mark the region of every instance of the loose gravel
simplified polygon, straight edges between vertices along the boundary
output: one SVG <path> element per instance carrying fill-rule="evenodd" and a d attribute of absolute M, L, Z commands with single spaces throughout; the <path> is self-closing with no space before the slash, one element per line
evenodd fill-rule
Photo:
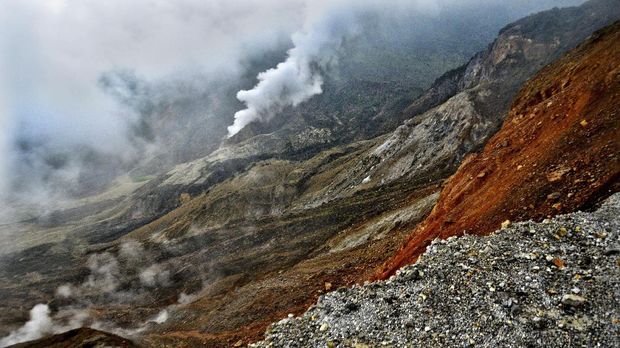
<path fill-rule="evenodd" d="M 620 193 L 611 197 L 594 213 L 581 212 L 560 216 L 540 223 L 530 222 L 510 224 L 488 237 L 469 236 L 434 241 L 417 264 L 402 269 L 389 280 L 335 291 L 325 295 L 301 317 L 289 317 L 268 328 L 265 340 L 250 346 L 259 347 L 525 347 L 620 347 Z"/>

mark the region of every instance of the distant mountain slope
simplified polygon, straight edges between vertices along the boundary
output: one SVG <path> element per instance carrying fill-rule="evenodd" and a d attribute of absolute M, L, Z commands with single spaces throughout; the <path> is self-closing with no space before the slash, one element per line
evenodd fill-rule
<path fill-rule="evenodd" d="M 468 89 L 489 83 L 494 84 L 493 91 L 498 96 L 497 105 L 500 109 L 487 108 L 482 110 L 490 113 L 507 112 L 510 102 L 522 83 L 542 67 L 558 58 L 565 52 L 585 40 L 592 32 L 613 22 L 620 17 L 620 2 L 616 0 L 592 0 L 586 2 L 581 6 L 550 10 L 534 14 L 509 24 L 500 31 L 499 36 L 487 49 L 476 54 L 467 64 L 446 73 L 435 81 L 432 87 L 406 109 L 405 113 L 412 117 L 422 113 L 446 101 L 453 96 Z"/>
<path fill-rule="evenodd" d="M 503 221 L 519 221 L 529 219 L 541 219 L 547 216 L 583 208 L 619 189 L 620 163 L 620 118 L 617 113 L 620 91 L 620 21 L 612 26 L 596 33 L 585 43 L 557 62 L 547 67 L 524 86 L 514 102 L 511 111 L 502 128 L 486 145 L 482 153 L 470 155 L 446 184 L 439 200 L 429 217 L 412 232 L 410 239 L 403 248 L 380 272 L 380 277 L 385 278 L 402 266 L 413 261 L 434 238 L 472 233 L 485 234 L 497 229 Z"/>
<path fill-rule="evenodd" d="M 620 7 L 617 0 L 592 0 L 578 7 L 551 10 L 527 17 L 507 26 L 488 49 L 477 54 L 469 63 L 437 80 L 434 86 L 404 111 L 406 99 L 396 83 L 351 82 L 334 89 L 329 93 L 315 97 L 295 110 L 287 110 L 267 125 L 255 124 L 250 126 L 227 144 L 206 157 L 180 165 L 149 183 L 136 192 L 131 214 L 143 217 L 147 221 L 178 206 L 178 196 L 183 193 L 197 194 L 246 169 L 252 164 L 268 158 L 295 160 L 305 159 L 329 147 L 375 136 L 394 128 L 404 120 L 410 118 L 394 131 L 385 136 L 372 139 L 378 143 L 360 158 L 352 169 L 335 177 L 326 189 L 331 197 L 349 195 L 357 190 L 378 187 L 405 177 L 419 182 L 436 180 L 452 174 L 466 154 L 483 146 L 490 136 L 498 130 L 507 113 L 511 101 L 521 85 L 541 68 L 581 42 L 595 29 L 603 27 L 620 18 Z M 366 177 L 372 180 L 359 186 Z"/>
<path fill-rule="evenodd" d="M 494 42 L 485 50 L 479 53 L 467 64 L 440 77 L 431 88 L 404 111 L 411 118 L 384 139 L 382 144 L 366 154 L 354 171 L 335 180 L 330 189 L 337 187 L 349 187 L 367 177 L 373 178 L 371 183 L 360 187 L 365 188 L 405 177 L 416 182 L 448 175 L 454 172 L 466 154 L 480 149 L 500 127 L 515 95 L 524 82 L 546 65 L 580 43 L 596 29 L 601 28 L 620 18 L 620 0 L 594 0 L 577 7 L 546 11 L 527 17 L 505 27 Z"/>

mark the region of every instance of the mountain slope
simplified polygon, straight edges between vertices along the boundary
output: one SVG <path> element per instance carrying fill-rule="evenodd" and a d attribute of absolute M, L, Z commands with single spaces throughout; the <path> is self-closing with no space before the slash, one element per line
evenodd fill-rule
<path fill-rule="evenodd" d="M 415 265 L 405 267 L 389 280 L 337 291 L 324 296 L 302 316 L 284 319 L 270 327 L 264 340 L 250 347 L 468 347 L 551 347 L 584 346 L 615 347 L 620 344 L 620 302 L 616 294 L 620 291 L 618 257 L 620 234 L 620 194 L 614 194 L 594 213 L 578 212 L 560 216 L 542 223 L 528 222 L 519 223 L 486 237 L 469 236 L 436 241 Z M 558 231 L 564 231 L 563 237 L 558 238 Z"/>
<path fill-rule="evenodd" d="M 467 233 L 487 234 L 498 228 L 504 220 L 516 221 L 540 218 L 586 207 L 618 188 L 618 176 L 620 172 L 620 119 L 616 113 L 620 91 L 620 22 L 597 33 L 577 49 L 545 69 L 525 85 L 514 102 L 511 111 L 502 128 L 487 144 L 481 153 L 470 155 L 445 185 L 439 201 L 428 218 L 414 230 L 409 240 L 403 248 L 380 272 L 380 277 L 386 277 L 405 264 L 413 262 L 431 240 Z"/>
<path fill-rule="evenodd" d="M 302 313 L 321 293 L 367 279 L 402 243 L 413 227 L 428 213 L 438 197 L 439 183 L 453 171 L 468 152 L 482 146 L 505 117 L 495 100 L 505 98 L 487 82 L 458 93 L 445 103 L 414 117 L 394 133 L 333 147 L 330 123 L 320 123 L 333 101 L 329 95 L 307 104 L 316 109 L 306 115 L 298 111 L 284 125 L 275 123 L 239 136 L 204 158 L 178 166 L 162 176 L 139 183 L 119 184 L 114 194 L 108 192 L 73 209 L 23 223 L 23 231 L 36 245 L 3 257 L 0 278 L 0 296 L 11 300 L 2 303 L 2 329 L 9 330 L 18 318 L 24 322 L 28 307 L 35 303 L 51 301 L 54 307 L 89 305 L 94 319 L 133 329 L 166 308 L 170 313 L 166 323 L 148 325 L 139 340 L 149 346 L 233 345 L 259 339 L 268 323 L 292 313 Z M 379 101 L 395 107 L 375 120 L 393 126 L 408 115 L 396 108 L 402 100 L 393 101 L 387 84 L 374 84 L 359 87 L 362 94 L 380 92 L 378 96 L 356 95 L 356 90 L 342 90 L 343 95 L 349 94 L 355 110 L 364 109 L 363 117 L 356 120 L 357 111 L 347 116 L 353 129 L 382 113 L 380 105 L 365 111 L 367 101 Z M 104 257 L 119 268 L 113 276 L 119 293 L 108 293 L 83 285 L 98 272 L 88 265 L 90 260 Z M 519 61 L 503 70 L 525 80 L 522 63 L 532 74 L 546 54 L 560 54 L 563 48 L 545 41 L 537 45 L 545 54 L 532 56 L 530 60 Z M 619 15 L 619 8 L 611 7 L 604 13 L 587 11 L 587 6 L 571 12 L 581 22 L 607 23 L 608 16 Z M 154 287 L 142 283 L 140 274 L 155 265 L 172 280 Z M 524 36 L 508 40 L 527 41 L 530 31 L 545 27 L 565 11 L 541 14 Z M 80 298 L 49 298 L 58 287 L 69 283 L 78 288 Z M 140 244 L 139 260 L 125 258 L 127 245 Z M 558 26 L 549 31 L 581 33 L 582 27 Z M 345 142 L 375 134 L 363 133 L 350 135 Z M 513 54 L 520 55 L 527 45 L 516 45 Z M 614 4 L 600 0 L 590 3 Z M 497 86 L 509 83 L 498 79 Z"/>
<path fill-rule="evenodd" d="M 376 179 L 372 182 L 388 182 L 401 178 L 407 178 L 419 181 L 424 178 L 445 177 L 454 172 L 466 154 L 479 150 L 500 127 L 508 112 L 511 102 L 523 83 L 543 67 L 580 43 L 595 30 L 608 25 L 620 18 L 620 8 L 618 0 L 598 0 L 586 2 L 582 6 L 546 11 L 522 19 L 505 27 L 488 49 L 480 52 L 467 64 L 446 74 L 435 82 L 433 86 L 404 111 L 409 119 L 384 140 L 382 144 L 367 154 L 354 171 L 334 184 L 359 182 L 367 176 Z"/>

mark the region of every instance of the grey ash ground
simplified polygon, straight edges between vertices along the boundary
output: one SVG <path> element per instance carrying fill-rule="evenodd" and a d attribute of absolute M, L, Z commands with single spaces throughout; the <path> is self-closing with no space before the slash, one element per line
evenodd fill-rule
<path fill-rule="evenodd" d="M 561 216 L 540 223 L 528 222 L 514 224 L 487 237 L 469 236 L 434 242 L 417 264 L 402 269 L 390 280 L 336 291 L 325 295 L 301 317 L 284 319 L 270 327 L 264 340 L 253 347 L 373 347 L 377 346 L 410 347 L 620 347 L 620 194 L 615 194 L 593 213 L 579 212 Z"/>

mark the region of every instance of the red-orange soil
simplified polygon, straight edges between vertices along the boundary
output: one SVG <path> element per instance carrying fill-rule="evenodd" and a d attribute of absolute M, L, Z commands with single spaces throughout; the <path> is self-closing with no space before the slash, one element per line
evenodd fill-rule
<path fill-rule="evenodd" d="M 535 77 L 526 83 L 514 101 L 510 112 L 501 129 L 487 144 L 481 153 L 470 155 L 447 182 L 433 211 L 413 232 L 398 253 L 377 271 L 375 278 L 385 279 L 401 267 L 414 262 L 433 239 L 468 234 L 488 234 L 498 229 L 504 221 L 540 220 L 548 216 L 587 208 L 619 188 L 620 150 L 620 21 L 594 34 L 591 38 L 558 61 L 546 67 Z"/>

